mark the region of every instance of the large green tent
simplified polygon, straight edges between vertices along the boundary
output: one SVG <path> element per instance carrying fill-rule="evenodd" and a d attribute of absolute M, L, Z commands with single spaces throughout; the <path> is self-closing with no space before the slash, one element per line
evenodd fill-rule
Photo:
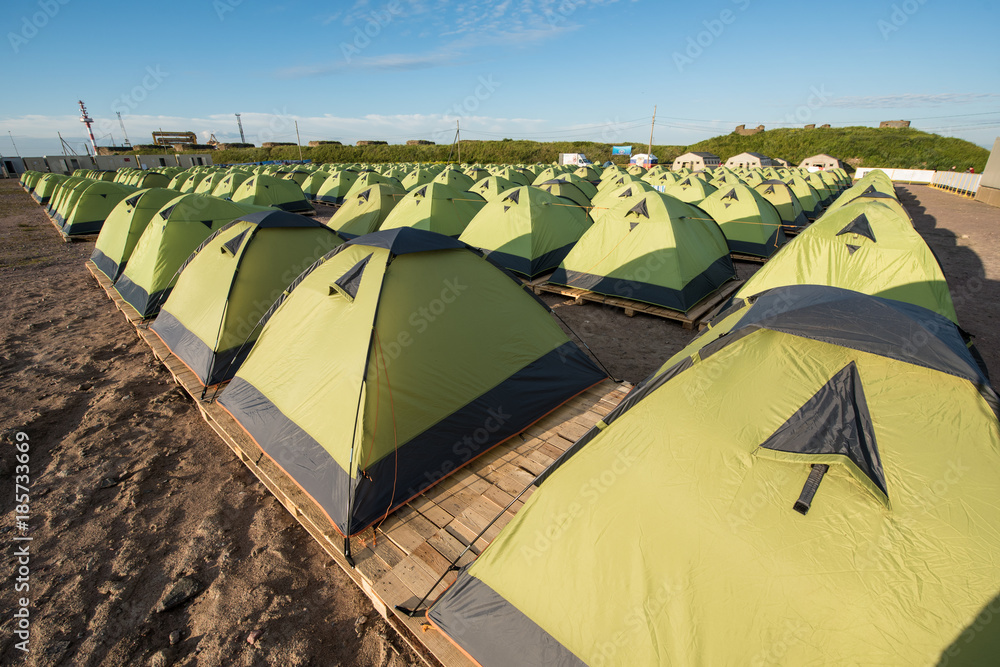
<path fill-rule="evenodd" d="M 431 183 L 443 184 L 459 191 L 464 191 L 470 189 L 475 182 L 472 178 L 455 168 L 447 168 L 442 171 L 433 178 Z"/>
<path fill-rule="evenodd" d="M 493 201 L 499 199 L 502 194 L 518 186 L 516 183 L 505 178 L 497 176 L 487 176 L 478 181 L 467 190 L 482 197 L 488 201 Z"/>
<path fill-rule="evenodd" d="M 867 200 L 848 205 L 822 216 L 746 282 L 734 296 L 734 300 L 751 296 L 779 286 L 799 284 L 813 284 L 842 288 L 922 306 L 955 322 L 957 317 L 945 277 L 931 250 L 907 218 L 877 200 Z"/>
<path fill-rule="evenodd" d="M 822 213 L 823 208 L 822 201 L 822 197 L 818 191 L 803 178 L 799 175 L 794 175 L 784 180 L 799 202 L 807 219 L 814 220 L 818 218 Z"/>
<path fill-rule="evenodd" d="M 271 210 L 244 215 L 216 231 L 203 242 L 182 265 L 177 282 L 150 327 L 164 343 L 195 375 L 203 385 L 210 386 L 231 379 L 250 350 L 259 332 L 257 324 L 294 278 L 343 241 L 333 230 L 318 221 L 295 214 Z"/>
<path fill-rule="evenodd" d="M 736 276 L 725 237 L 717 224 L 698 208 L 654 191 L 645 193 L 631 208 L 613 208 L 588 230 L 549 279 L 551 283 L 576 287 L 606 295 L 625 298 L 686 312 L 711 293 Z"/>
<path fill-rule="evenodd" d="M 313 213 L 314 209 L 306 199 L 304 194 L 299 186 L 295 181 L 266 175 L 258 175 L 250 178 L 243 182 L 232 196 L 232 202 L 262 206 L 273 207 L 285 211 L 297 213 Z"/>
<path fill-rule="evenodd" d="M 63 215 L 70 210 L 72 204 L 83 190 L 90 185 L 96 182 L 95 180 L 83 177 L 70 177 L 60 183 L 57 188 L 53 193 L 46 208 L 49 215 L 58 219 L 58 215 Z"/>
<path fill-rule="evenodd" d="M 318 192 L 327 179 L 331 174 L 326 171 L 315 171 L 308 176 L 301 185 L 302 190 L 307 199 L 311 201 L 316 200 Z"/>
<path fill-rule="evenodd" d="M 377 231 L 398 202 L 405 196 L 406 192 L 388 183 L 376 183 L 347 198 L 327 223 L 333 229 L 346 239 L 357 237 Z"/>
<path fill-rule="evenodd" d="M 342 536 L 357 533 L 490 448 L 516 434 L 576 394 L 605 377 L 564 333 L 544 306 L 518 282 L 457 240 L 421 230 L 399 227 L 350 240 L 299 277 L 272 311 L 254 348 L 219 400 L 270 458 L 316 501 Z"/>
<path fill-rule="evenodd" d="M 334 171 L 324 182 L 317 192 L 316 201 L 331 204 L 340 204 L 355 193 L 378 183 L 385 183 L 386 179 L 372 171 L 361 175 L 351 170 Z"/>
<path fill-rule="evenodd" d="M 1000 471 L 1000 434 L 997 398 L 950 322 L 922 308 L 833 288 L 799 286 L 776 289 L 728 316 L 711 340 L 699 340 L 600 422 L 547 470 L 525 506 L 431 608 L 427 618 L 482 667 L 565 665 L 991 665 L 1000 651 L 1000 626 L 991 622 L 1000 589 L 1000 507 L 996 492 Z"/>
<path fill-rule="evenodd" d="M 785 242 L 785 237 L 780 216 L 774 206 L 756 191 L 740 183 L 724 186 L 701 201 L 699 207 L 718 223 L 726 238 L 729 247 L 732 252 L 768 258 L 775 254 Z"/>
<path fill-rule="evenodd" d="M 573 203 L 579 206 L 585 211 L 589 211 L 592 204 L 591 197 L 585 193 L 581 186 L 581 183 L 575 183 L 565 178 L 558 178 L 556 179 L 551 179 L 536 183 L 535 187 L 538 187 L 553 195 L 566 199 L 569 203 Z"/>
<path fill-rule="evenodd" d="M 251 174 L 243 171 L 233 170 L 217 182 L 211 193 L 215 197 L 226 199 L 231 199 L 243 183 L 251 177 Z"/>
<path fill-rule="evenodd" d="M 486 204 L 485 200 L 477 194 L 465 191 L 460 191 L 442 183 L 432 182 L 409 192 L 400 200 L 384 220 L 380 229 L 390 229 L 400 227 L 409 227 L 437 232 L 449 236 L 457 237 L 461 234 L 472 219 Z"/>
<path fill-rule="evenodd" d="M 534 186 L 523 186 L 506 191 L 499 199 L 487 203 L 472 220 L 459 239 L 471 246 L 484 250 L 491 261 L 527 278 L 534 278 L 557 267 L 592 223 L 582 208 L 566 205 L 562 199 Z"/>
<path fill-rule="evenodd" d="M 62 230 L 68 236 L 98 233 L 111 211 L 124 199 L 137 191 L 133 186 L 106 181 L 96 181 L 83 190 L 64 218 L 56 217 L 62 224 Z"/>
<path fill-rule="evenodd" d="M 175 190 L 164 188 L 151 188 L 133 193 L 121 201 L 107 217 L 98 237 L 91 258 L 97 268 L 105 274 L 112 282 L 116 281 L 124 270 L 137 242 L 155 214 L 179 195 Z"/>
<path fill-rule="evenodd" d="M 123 273 L 114 284 L 116 290 L 144 319 L 155 315 L 175 283 L 179 268 L 195 249 L 213 232 L 240 216 L 264 208 L 240 204 L 206 195 L 189 194 L 180 196 L 170 201 L 156 213 L 139 238 Z"/>

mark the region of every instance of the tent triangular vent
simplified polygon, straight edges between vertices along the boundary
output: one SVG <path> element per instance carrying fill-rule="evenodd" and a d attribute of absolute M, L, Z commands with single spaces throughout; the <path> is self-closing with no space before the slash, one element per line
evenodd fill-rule
<path fill-rule="evenodd" d="M 235 257 L 239 248 L 247 234 L 249 230 L 245 230 L 222 245 L 221 250 L 223 253 L 228 252 Z"/>
<path fill-rule="evenodd" d="M 849 255 L 853 255 L 859 248 L 860 250 L 860 246 L 850 244 L 846 244 L 846 246 L 849 252 Z"/>
<path fill-rule="evenodd" d="M 639 223 L 634 222 L 630 222 L 630 231 L 634 230 L 638 225 Z"/>
<path fill-rule="evenodd" d="M 135 195 L 125 200 L 127 205 L 128 206 L 133 208 L 136 206 L 142 195 L 141 194 Z"/>
<path fill-rule="evenodd" d="M 503 201 L 511 201 L 515 203 L 519 203 L 519 198 L 520 190 L 514 190 L 504 197 Z M 551 187 L 549 189 L 551 192 Z"/>
<path fill-rule="evenodd" d="M 775 190 L 773 185 L 769 185 L 764 191 L 764 194 L 774 194 Z"/>
<path fill-rule="evenodd" d="M 620 198 L 624 198 L 631 197 L 632 195 L 632 190 L 630 187 L 619 195 Z"/>
<path fill-rule="evenodd" d="M 339 278 L 330 286 L 330 295 L 340 294 L 353 301 L 358 291 L 364 271 L 373 254 L 369 254 L 353 266 Z"/>
<path fill-rule="evenodd" d="M 176 205 L 162 209 L 159 213 L 160 216 L 163 220 L 167 220 L 174 209 Z"/>
<path fill-rule="evenodd" d="M 418 197 L 425 197 L 426 195 L 426 190 L 427 188 L 428 187 L 424 186 L 417 191 L 416 190 L 415 196 Z"/>
<path fill-rule="evenodd" d="M 371 188 L 369 188 L 360 193 L 359 193 L 358 197 L 366 202 L 370 199 L 369 198 L 371 192 Z"/>
<path fill-rule="evenodd" d="M 646 199 L 644 198 L 628 211 L 628 214 L 633 214 L 644 217 L 648 219 L 649 215 L 647 206 Z"/>
<path fill-rule="evenodd" d="M 815 457 L 815 465 L 837 463 L 840 456 L 850 462 L 848 470 L 869 490 L 888 499 L 887 486 L 870 415 L 856 364 L 852 361 L 835 375 L 766 440 L 759 447 L 792 455 L 799 460 L 808 461 Z"/>
<path fill-rule="evenodd" d="M 511 207 L 507 205 L 504 206 L 504 211 L 505 213 L 510 210 Z"/>
<path fill-rule="evenodd" d="M 734 201 L 738 201 L 738 197 L 735 188 L 733 188 L 720 199 L 724 200 L 728 199 Z"/>
<path fill-rule="evenodd" d="M 864 213 L 862 213 L 841 230 L 837 235 L 842 235 L 852 233 L 867 237 L 872 241 L 877 242 L 869 221 Z"/>

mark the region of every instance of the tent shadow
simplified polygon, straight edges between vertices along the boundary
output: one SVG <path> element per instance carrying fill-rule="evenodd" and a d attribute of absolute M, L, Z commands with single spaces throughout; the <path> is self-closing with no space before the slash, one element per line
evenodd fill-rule
<path fill-rule="evenodd" d="M 997 664 L 1000 653 L 1000 592 L 989 603 L 985 605 L 967 627 L 963 629 L 947 648 L 943 650 L 937 663 L 938 667 L 979 667 Z"/>
<path fill-rule="evenodd" d="M 1000 282 L 988 279 L 983 259 L 973 248 L 959 242 L 963 235 L 945 226 L 946 222 L 927 211 L 936 195 L 953 198 L 956 204 L 971 206 L 979 205 L 950 194 L 936 191 L 926 186 L 898 185 L 896 191 L 900 202 L 911 216 L 914 226 L 935 253 L 947 279 L 961 327 L 973 336 L 973 341 L 984 360 L 991 378 L 1000 378 L 1000 333 L 994 323 L 1000 316 Z M 962 214 L 956 210 L 956 217 Z"/>

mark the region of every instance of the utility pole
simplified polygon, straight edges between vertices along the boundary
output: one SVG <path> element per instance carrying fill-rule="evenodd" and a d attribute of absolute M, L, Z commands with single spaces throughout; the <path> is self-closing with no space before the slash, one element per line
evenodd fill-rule
<path fill-rule="evenodd" d="M 461 163 L 461 155 L 460 132 L 460 120 L 456 120 L 456 133 L 457 155 L 457 160 L 460 165 Z"/>
<path fill-rule="evenodd" d="M 64 154 L 68 155 L 70 154 L 77 155 L 77 153 L 73 147 L 62 138 L 61 132 L 57 132 L 63 151 L 69 151 Z"/>
<path fill-rule="evenodd" d="M 241 114 L 237 113 L 234 115 L 236 116 L 239 128 L 241 140 L 241 143 L 246 143 L 245 139 L 244 132 L 241 120 Z"/>
<path fill-rule="evenodd" d="M 124 137 L 124 143 L 123 145 L 127 146 L 131 146 L 130 142 L 127 135 L 121 114 L 121 112 L 116 112 Z"/>
<path fill-rule="evenodd" d="M 652 153 L 651 149 L 653 137 L 653 129 L 655 125 L 655 119 L 657 107 L 658 106 L 654 105 L 654 111 L 652 119 L 651 128 L 650 138 L 649 143 L 647 154 L 647 169 L 650 168 L 651 164 Z"/>
<path fill-rule="evenodd" d="M 297 120 L 294 121 L 295 126 L 297 142 L 299 157 L 301 163 L 303 159 L 302 155 L 301 144 L 298 127 Z"/>
<path fill-rule="evenodd" d="M 15 153 L 19 158 L 20 156 L 18 150 L 14 141 L 11 133 L 8 129 L 8 134 L 9 136 L 15 151 Z"/>

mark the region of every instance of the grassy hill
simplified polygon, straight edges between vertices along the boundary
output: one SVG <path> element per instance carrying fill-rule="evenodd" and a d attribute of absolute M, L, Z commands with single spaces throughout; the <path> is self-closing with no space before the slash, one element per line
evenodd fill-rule
<path fill-rule="evenodd" d="M 839 158 L 854 168 L 863 167 L 908 168 L 964 171 L 971 167 L 981 172 L 989 155 L 988 150 L 966 141 L 909 129 L 847 127 L 820 129 L 774 129 L 750 136 L 722 135 L 687 146 L 653 145 L 653 151 L 663 163 L 669 163 L 677 156 L 690 150 L 714 152 L 724 161 L 730 156 L 749 151 L 785 159 L 795 165 L 811 155 L 826 153 Z M 591 142 L 539 142 L 505 139 L 501 141 L 462 141 L 461 152 L 462 162 L 497 163 L 547 163 L 556 161 L 559 153 L 581 152 L 599 164 L 612 159 L 610 144 Z M 303 157 L 318 162 L 350 163 L 355 162 L 446 162 L 453 147 L 446 145 L 395 145 L 359 146 L 328 145 L 301 149 Z M 230 149 L 212 154 L 215 163 L 249 162 L 267 160 L 297 160 L 300 150 L 293 146 L 265 149 Z M 634 152 L 645 152 L 646 146 L 641 142 L 633 142 Z M 623 158 L 615 155 L 614 162 L 628 162 Z"/>

